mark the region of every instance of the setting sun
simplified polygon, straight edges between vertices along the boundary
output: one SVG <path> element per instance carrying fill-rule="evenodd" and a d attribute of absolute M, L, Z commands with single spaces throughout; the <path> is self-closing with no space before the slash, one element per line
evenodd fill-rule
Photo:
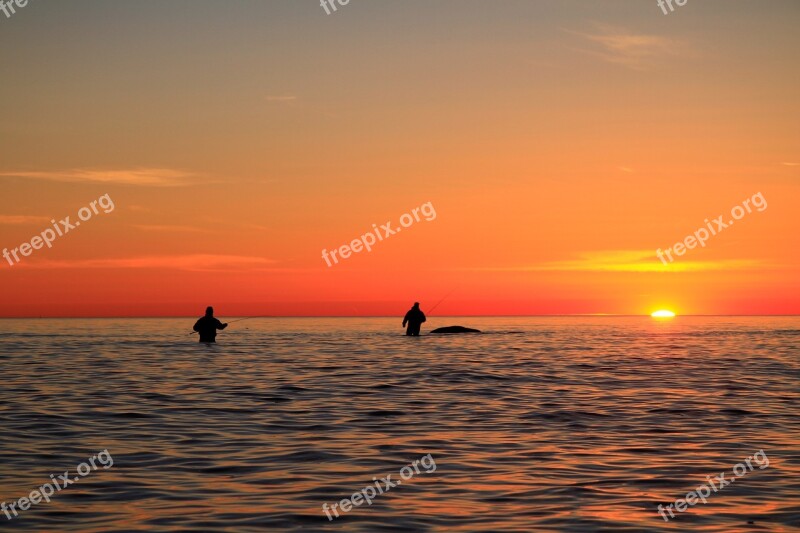
<path fill-rule="evenodd" d="M 663 318 L 671 318 L 676 316 L 674 312 L 667 310 L 659 310 L 652 313 L 650 317 Z"/>

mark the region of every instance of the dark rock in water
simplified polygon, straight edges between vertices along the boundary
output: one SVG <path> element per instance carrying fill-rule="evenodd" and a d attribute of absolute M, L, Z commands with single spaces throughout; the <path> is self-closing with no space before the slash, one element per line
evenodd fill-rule
<path fill-rule="evenodd" d="M 460 326 L 449 326 L 435 329 L 430 332 L 432 334 L 441 334 L 464 333 L 481 333 L 481 331 L 474 329 L 464 327 Z"/>

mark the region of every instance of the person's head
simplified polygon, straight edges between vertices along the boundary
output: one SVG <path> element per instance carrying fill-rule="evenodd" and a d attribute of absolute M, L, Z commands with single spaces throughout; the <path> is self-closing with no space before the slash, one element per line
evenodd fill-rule
<path fill-rule="evenodd" d="M 419 302 L 415 302 L 413 306 L 413 308 L 419 308 L 420 303 Z"/>
<path fill-rule="evenodd" d="M 213 316 L 213 314 L 214 310 L 212 306 L 208 306 L 206 310 L 206 316 Z"/>

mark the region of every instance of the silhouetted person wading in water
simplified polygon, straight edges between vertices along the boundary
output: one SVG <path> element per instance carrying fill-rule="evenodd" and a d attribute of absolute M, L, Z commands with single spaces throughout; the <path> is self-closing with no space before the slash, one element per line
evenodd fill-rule
<path fill-rule="evenodd" d="M 204 343 L 215 343 L 216 331 L 225 329 L 228 325 L 227 323 L 223 324 L 213 316 L 213 307 L 208 307 L 205 316 L 199 319 L 196 323 L 193 328 L 194 331 L 199 332 L 200 336 L 199 342 Z"/>
<path fill-rule="evenodd" d="M 408 322 L 406 334 L 408 336 L 419 336 L 421 324 L 427 321 L 425 315 L 419 308 L 420 303 L 416 302 L 410 310 L 405 315 L 402 325 L 405 327 Z"/>

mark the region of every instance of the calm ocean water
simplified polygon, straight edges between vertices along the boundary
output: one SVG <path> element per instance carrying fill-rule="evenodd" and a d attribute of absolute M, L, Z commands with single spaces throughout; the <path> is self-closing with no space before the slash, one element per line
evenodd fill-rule
<path fill-rule="evenodd" d="M 14 502 L 57 476 L 107 448 L 115 464 L 97 470 L 10 521 L 0 513 L 0 529 L 26 531 L 351 531 L 632 531 L 800 531 L 800 318 L 680 318 L 663 322 L 645 318 L 434 318 L 429 319 L 426 328 L 457 324 L 484 329 L 482 335 L 406 338 L 398 319 L 257 319 L 232 324 L 215 346 L 199 345 L 189 333 L 195 319 L 109 320 L 0 320 L 0 454 L 0 502 Z M 769 457 L 769 467 L 754 470 L 667 523 L 657 514 L 657 504 L 666 505 L 761 450 Z M 429 453 L 436 462 L 435 472 L 421 473 L 330 523 L 322 510 L 390 474 L 397 480 L 401 468 Z"/>

